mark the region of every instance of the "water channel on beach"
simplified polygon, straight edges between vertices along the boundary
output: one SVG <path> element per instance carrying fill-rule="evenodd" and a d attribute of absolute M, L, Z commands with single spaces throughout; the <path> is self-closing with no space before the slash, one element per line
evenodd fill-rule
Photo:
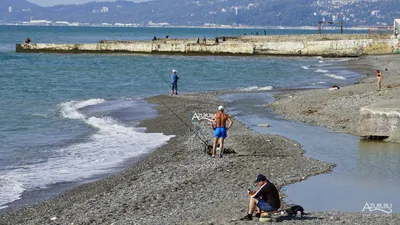
<path fill-rule="evenodd" d="M 366 204 L 386 204 L 390 205 L 393 213 L 400 213 L 400 196 L 397 191 L 400 186 L 400 144 L 381 142 L 365 141 L 356 136 L 335 132 L 329 129 L 282 119 L 264 105 L 274 100 L 271 93 L 242 93 L 221 96 L 224 100 L 228 101 L 228 108 L 227 112 L 256 132 L 281 135 L 300 143 L 306 152 L 304 156 L 336 164 L 332 172 L 310 177 L 304 181 L 287 186 L 284 190 L 287 196 L 285 200 L 290 203 L 300 204 L 308 211 L 318 211 L 333 210 L 351 212 L 361 212 Z M 271 127 L 258 127 L 258 124 L 269 124 Z M 363 212 L 371 212 L 367 210 Z"/>

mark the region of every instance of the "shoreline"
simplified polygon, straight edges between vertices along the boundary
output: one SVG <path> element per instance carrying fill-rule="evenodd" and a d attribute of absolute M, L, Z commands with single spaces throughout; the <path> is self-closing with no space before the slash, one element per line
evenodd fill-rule
<path fill-rule="evenodd" d="M 177 135 L 165 145 L 152 152 L 148 157 L 127 169 L 101 180 L 74 188 L 53 199 L 15 211 L 0 214 L 0 224 L 47 224 L 55 222 L 61 224 L 81 224 L 85 223 L 108 224 L 114 223 L 125 224 L 229 224 L 242 224 L 236 220 L 246 214 L 248 201 L 246 189 L 253 188 L 253 181 L 257 173 L 264 173 L 279 189 L 292 183 L 299 182 L 310 176 L 330 171 L 333 165 L 303 156 L 303 152 L 298 143 L 281 136 L 258 134 L 236 120 L 234 125 L 229 132 L 226 147 L 235 151 L 238 154 L 227 154 L 221 159 L 211 159 L 205 155 L 198 139 L 188 132 L 188 128 L 181 122 L 164 106 L 158 103 L 159 98 L 176 112 L 187 124 L 191 124 L 186 113 L 200 111 L 214 112 L 216 106 L 224 103 L 218 98 L 219 92 L 213 93 L 190 93 L 175 97 L 163 96 L 149 97 L 147 101 L 158 105 L 159 117 L 140 122 L 140 127 L 146 127 L 148 132 L 162 132 L 167 135 L 172 134 Z M 335 212 L 316 212 L 302 220 L 294 220 L 298 223 L 314 224 L 329 223 L 333 220 L 351 224 L 356 221 L 372 222 L 400 219 L 400 215 L 395 214 L 391 215 Z M 293 221 L 286 219 L 281 223 L 290 225 Z M 207 137 L 212 136 L 209 128 Z"/>
<path fill-rule="evenodd" d="M 212 92 L 188 93 L 177 97 L 161 96 L 146 98 L 149 103 L 155 103 L 159 112 L 158 117 L 140 122 L 139 126 L 148 128 L 146 132 L 162 132 L 167 135 L 172 134 L 177 135 L 165 145 L 155 150 L 144 159 L 125 170 L 101 180 L 79 186 L 68 191 L 53 199 L 15 211 L 4 213 L 0 212 L 0 224 L 48 224 L 52 223 L 67 224 L 97 223 L 102 224 L 158 224 L 162 223 L 171 224 L 243 224 L 233 219 L 243 217 L 247 210 L 247 198 L 246 189 L 252 187 L 252 182 L 257 173 L 264 173 L 279 189 L 292 183 L 299 182 L 310 176 L 328 172 L 333 168 L 330 164 L 303 156 L 303 151 L 297 143 L 282 136 L 257 134 L 236 120 L 230 132 L 225 146 L 234 150 L 240 157 L 229 154 L 222 159 L 211 159 L 205 155 L 197 139 L 188 133 L 188 128 L 184 125 L 164 106 L 158 102 L 158 97 L 170 107 L 178 109 L 176 113 L 190 125 L 186 112 L 200 111 L 215 112 L 218 105 L 225 103 L 217 97 L 226 93 L 243 93 L 236 91 L 216 91 Z M 379 223 L 396 224 L 400 221 L 400 214 L 389 214 L 348 213 L 331 211 L 332 212 L 315 212 L 301 220 L 283 220 L 283 224 L 302 223 L 309 224 L 352 223 L 375 224 Z M 325 90 L 296 90 L 285 90 L 298 96 L 305 92 L 318 95 Z M 374 76 L 373 72 L 371 77 L 362 78 L 358 83 L 371 86 Z M 287 94 L 283 93 L 281 100 L 286 104 Z M 349 85 L 339 90 L 348 89 L 354 85 Z M 362 65 L 359 69 L 370 71 Z M 256 157 L 260 154 L 266 154 L 263 158 Z M 209 129 L 207 137 L 212 137 Z M 233 199 L 226 199 L 228 194 Z M 266 163 L 260 165 L 260 161 Z"/>
<path fill-rule="evenodd" d="M 276 113 L 287 119 L 331 129 L 337 132 L 343 132 L 358 136 L 359 112 L 360 108 L 381 101 L 399 98 L 400 94 L 400 82 L 396 79 L 398 67 L 397 62 L 400 58 L 400 55 L 374 55 L 370 56 L 365 56 L 347 61 L 342 64 L 350 70 L 366 75 L 354 84 L 342 87 L 338 90 L 330 91 L 326 89 L 320 89 L 300 91 L 288 91 L 274 96 L 275 101 L 267 105 Z M 383 72 L 382 91 L 377 91 L 375 72 L 378 69 Z"/>

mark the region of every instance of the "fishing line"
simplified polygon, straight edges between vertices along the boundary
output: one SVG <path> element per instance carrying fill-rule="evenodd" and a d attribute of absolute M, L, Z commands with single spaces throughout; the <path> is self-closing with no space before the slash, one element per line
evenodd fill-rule
<path fill-rule="evenodd" d="M 194 127 L 196 127 L 201 135 L 204 136 L 202 137 L 208 141 L 206 136 L 203 131 L 202 127 L 196 123 L 194 123 Z M 193 117 L 194 116 L 189 113 L 187 113 L 190 118 L 191 118 Z M 213 121 L 211 120 L 209 119 L 209 121 Z"/>
<path fill-rule="evenodd" d="M 174 111 L 170 108 L 156 95 L 147 89 L 144 89 L 150 93 L 152 93 L 157 100 L 162 104 L 171 112 L 187 127 L 188 127 L 190 131 L 194 133 L 207 148 L 208 144 L 208 141 L 204 141 L 195 131 L 180 118 Z M 163 81 L 168 84 L 171 89 L 170 83 L 166 81 L 159 71 L 155 68 L 153 64 L 150 62 L 151 67 L 152 67 Z M 134 63 L 135 65 L 135 62 Z"/>
<path fill-rule="evenodd" d="M 194 133 L 194 130 L 182 120 L 179 116 L 160 99 L 155 95 L 153 96 L 162 104 L 171 112 L 187 127 L 201 140 L 201 142 L 207 146 L 208 144 L 208 142 L 203 140 L 195 131 Z M 145 89 L 147 91 L 151 93 L 149 90 Z"/>
<path fill-rule="evenodd" d="M 161 74 L 154 66 L 151 62 L 150 64 L 154 71 L 156 71 L 156 74 L 159 75 L 162 80 L 167 84 L 168 84 L 168 85 L 171 89 L 171 85 Z"/>

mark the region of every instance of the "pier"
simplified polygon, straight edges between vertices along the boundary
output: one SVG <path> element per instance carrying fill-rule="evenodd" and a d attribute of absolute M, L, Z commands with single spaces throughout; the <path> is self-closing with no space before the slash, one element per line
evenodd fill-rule
<path fill-rule="evenodd" d="M 258 55 L 281 56 L 313 56 L 336 57 L 355 57 L 363 55 L 392 54 L 394 50 L 399 44 L 399 40 L 393 38 L 389 35 L 349 34 L 315 34 L 311 35 L 285 35 L 255 36 L 221 37 L 206 40 L 194 38 L 192 39 L 169 39 L 165 38 L 145 41 L 145 40 L 136 41 L 126 40 L 102 40 L 97 43 L 79 44 L 49 44 L 45 43 L 29 44 L 16 44 L 16 52 L 35 53 L 116 53 L 139 54 L 172 54 L 195 55 Z"/>

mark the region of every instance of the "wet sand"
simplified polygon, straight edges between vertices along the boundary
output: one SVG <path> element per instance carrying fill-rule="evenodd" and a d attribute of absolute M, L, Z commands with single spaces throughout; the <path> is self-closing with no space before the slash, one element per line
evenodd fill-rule
<path fill-rule="evenodd" d="M 144 121 L 139 125 L 147 128 L 147 132 L 159 132 L 176 135 L 168 143 L 128 169 L 99 181 L 77 187 L 53 199 L 18 210 L 0 214 L 0 224 L 255 224 L 259 221 L 245 222 L 236 220 L 247 214 L 248 201 L 247 188 L 255 189 L 253 181 L 258 173 L 263 173 L 280 188 L 291 183 L 298 182 L 310 176 L 331 171 L 333 165 L 305 157 L 299 144 L 282 136 L 259 134 L 252 131 L 235 119 L 233 127 L 229 130 L 225 147 L 236 153 L 225 154 L 223 158 L 211 158 L 206 154 L 200 140 L 168 108 L 172 109 L 188 126 L 192 128 L 188 112 L 214 113 L 219 105 L 224 103 L 217 97 L 226 92 L 213 92 L 211 93 L 192 93 L 174 97 L 160 96 L 149 98 L 148 101 L 156 104 L 160 115 L 155 118 Z M 282 217 L 282 224 L 400 224 L 400 214 L 383 214 L 328 212 L 313 212 L 304 218 L 293 219 Z M 281 106 L 290 101 L 289 95 L 301 96 L 305 93 L 319 93 L 326 90 L 300 92 L 290 91 L 283 94 L 275 106 Z M 366 91 L 375 86 L 367 79 L 360 84 Z M 206 124 L 202 124 L 207 137 L 211 137 L 212 130 Z M 318 123 L 328 126 L 330 120 L 319 117 Z M 341 89 L 347 92 L 355 92 L 349 86 Z M 375 95 L 375 90 L 369 91 L 378 98 L 385 90 Z M 363 65 L 365 59 L 352 61 Z M 349 128 L 354 126 L 349 122 L 342 122 Z M 341 92 L 331 92 L 334 97 Z M 159 103 L 159 99 L 169 107 Z M 346 120 L 347 116 L 337 117 Z M 278 112 L 280 107 L 274 107 Z M 313 106 L 317 103 L 309 103 Z"/>

